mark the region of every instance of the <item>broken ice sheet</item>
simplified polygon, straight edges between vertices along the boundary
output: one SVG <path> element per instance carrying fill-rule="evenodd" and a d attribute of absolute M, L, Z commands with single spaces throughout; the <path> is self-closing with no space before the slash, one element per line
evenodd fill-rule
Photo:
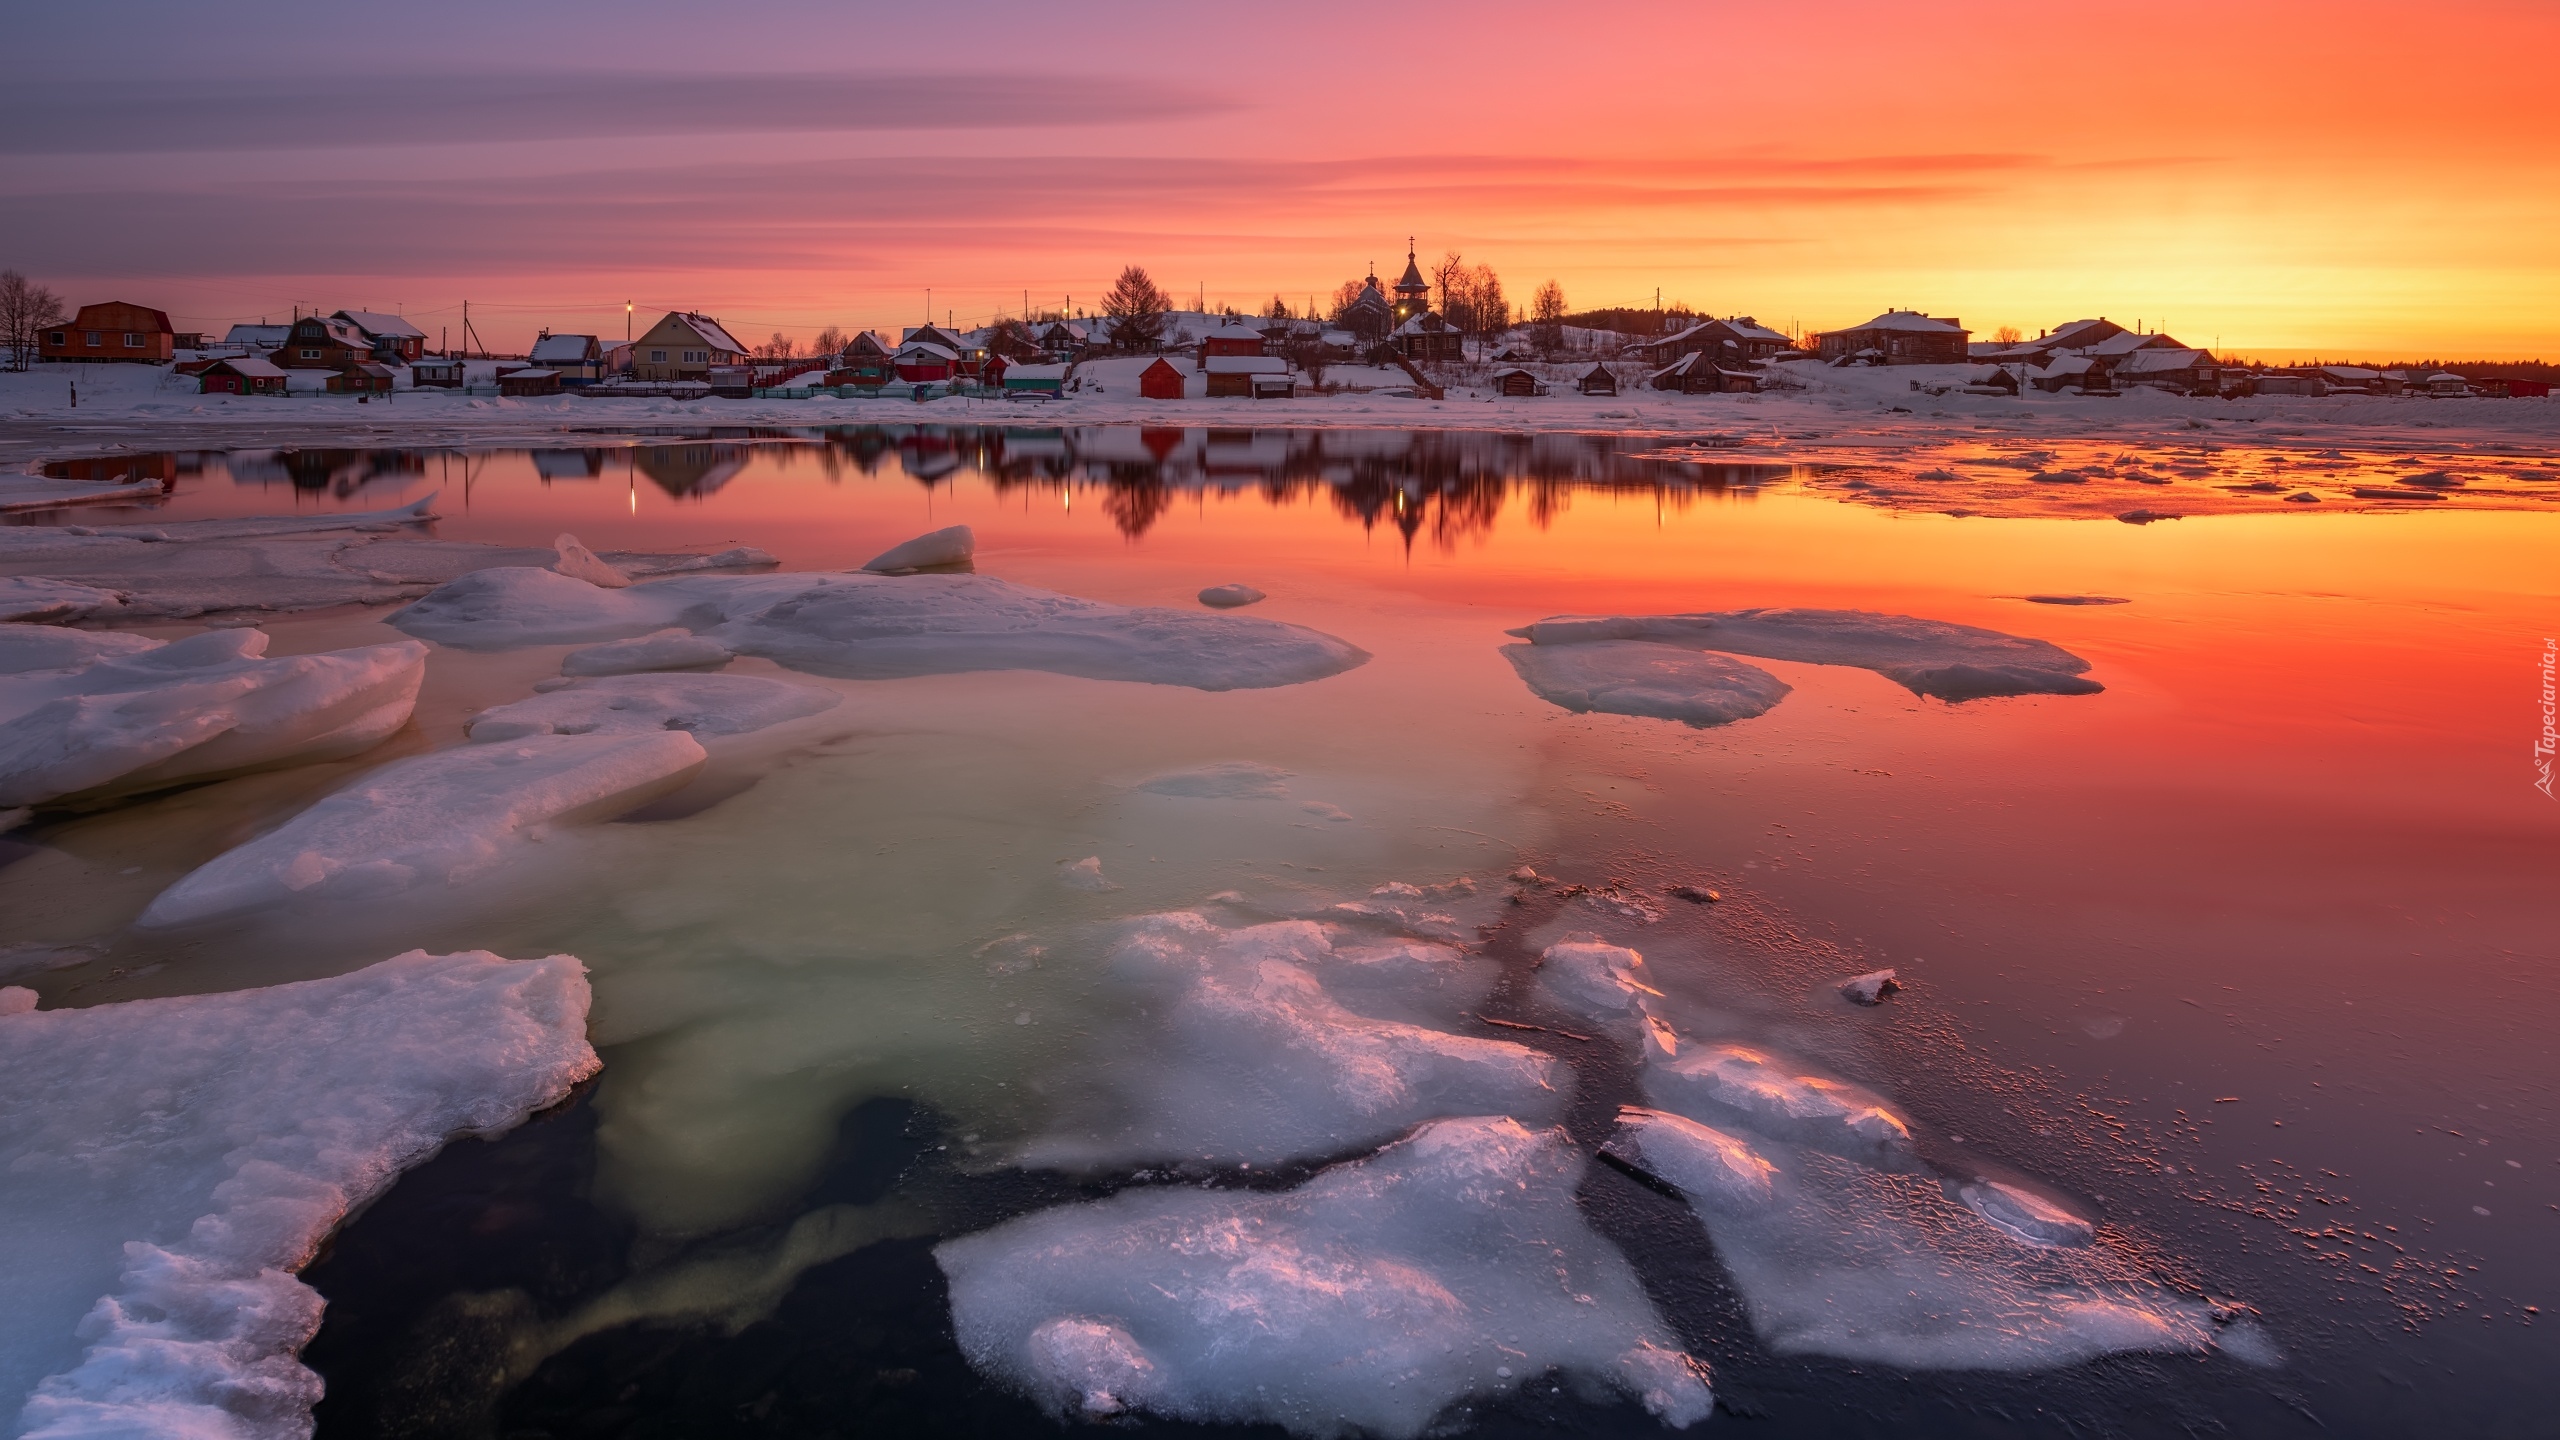
<path fill-rule="evenodd" d="M 1142 1187 L 1096 1203 L 1056 1207 L 939 1246 L 960 1343 L 973 1364 L 1063 1415 L 1103 1418 L 1137 1411 L 1204 1422 L 1274 1422 L 1299 1435 L 1418 1436 L 1459 1400 L 1500 1394 L 1554 1370 L 1588 1393 L 1628 1395 L 1674 1429 L 1705 1419 L 1713 1404 L 1703 1369 L 1678 1349 L 1622 1257 L 1590 1231 L 1572 1199 L 1585 1162 L 1560 1130 L 1533 1130 L 1508 1117 L 1436 1120 L 1366 1159 L 1331 1167 L 1295 1189 L 1266 1193 Z"/>
<path fill-rule="evenodd" d="M 293 1358 L 320 1323 L 321 1298 L 292 1276 L 340 1221 L 454 1134 L 499 1130 L 558 1100 L 597 1067 L 584 1031 L 590 993 L 578 961 L 414 952 L 331 979 L 222 993 L 0 1015 L 0 1237 L 8 1261 L 7 1304 L 0 1304 L 0 1410 L 35 1435 L 307 1436 L 322 1382 Z"/>
<path fill-rule="evenodd" d="M 1496 1112 L 1540 1121 L 1558 1114 L 1570 1074 L 1552 1058 L 1523 1046 L 1435 1027 L 1462 1018 L 1498 978 L 1491 962 L 1418 937 L 1296 920 L 1226 928 L 1194 910 L 1142 917 L 1120 925 L 1101 964 L 1123 1017 L 1048 1080 L 1060 1113 L 1016 1154 L 1023 1166 L 1085 1170 L 1141 1164 L 1267 1165 L 1355 1152 L 1436 1116 Z"/>
<path fill-rule="evenodd" d="M 1955 701 L 1995 696 L 2096 693 L 2104 687 L 2084 677 L 2089 662 L 2043 640 L 1942 621 L 1865 611 L 1762 608 L 1720 612 L 1650 616 L 1552 617 L 1507 632 L 1530 642 L 1530 652 L 1556 648 L 1563 656 L 1519 663 L 1533 688 L 1548 692 L 1529 664 L 1558 675 L 1559 694 L 1616 684 L 1647 704 L 1658 691 L 1664 708 L 1625 712 L 1658 715 L 1678 703 L 1716 714 L 1747 692 L 1746 677 L 1715 669 L 1684 670 L 1665 659 L 1648 675 L 1634 646 L 1651 646 L 1675 652 L 1714 651 L 1760 658 L 1871 669 L 1919 695 Z M 1785 693 L 1783 685 L 1759 707 L 1758 713 Z M 1598 658 L 1576 661 L 1575 651 Z"/>

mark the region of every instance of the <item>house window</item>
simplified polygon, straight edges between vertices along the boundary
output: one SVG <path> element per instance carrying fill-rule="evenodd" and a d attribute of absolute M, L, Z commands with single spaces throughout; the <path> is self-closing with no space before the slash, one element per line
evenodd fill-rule
<path fill-rule="evenodd" d="M 89 347 L 99 347 L 102 343 L 102 335 L 98 332 L 85 332 L 85 344 Z"/>
<path fill-rule="evenodd" d="M 321 357 L 321 351 L 313 348 L 304 348 L 299 353 L 301 358 L 308 359 L 316 359 Z"/>
<path fill-rule="evenodd" d="M 650 353 L 652 363 L 664 363 L 666 359 L 666 352 L 663 350 L 654 350 Z"/>
<path fill-rule="evenodd" d="M 67 347 L 67 332 L 51 332 L 48 337 L 48 344 L 58 347 Z"/>
<path fill-rule="evenodd" d="M 124 338 L 124 344 L 126 348 L 142 348 L 144 343 L 141 334 L 127 332 Z"/>

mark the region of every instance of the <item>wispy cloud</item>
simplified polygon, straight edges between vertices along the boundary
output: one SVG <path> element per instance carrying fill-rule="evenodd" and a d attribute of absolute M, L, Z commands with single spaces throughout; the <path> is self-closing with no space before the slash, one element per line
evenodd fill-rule
<path fill-rule="evenodd" d="M 734 133 L 938 131 L 1091 126 L 1198 117 L 1235 108 L 1232 101 L 1185 87 L 1128 78 L 1060 84 L 1055 77 L 1025 75 L 585 72 L 372 75 L 310 68 L 257 79 L 143 80 L 107 98 L 92 81 L 15 81 L 0 91 L 0 153 L 23 155 L 282 150 Z"/>

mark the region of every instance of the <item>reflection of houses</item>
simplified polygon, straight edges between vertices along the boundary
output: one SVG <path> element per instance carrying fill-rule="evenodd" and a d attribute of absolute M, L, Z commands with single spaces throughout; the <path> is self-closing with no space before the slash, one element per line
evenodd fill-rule
<path fill-rule="evenodd" d="M 726 332 L 715 319 L 693 312 L 669 312 L 634 344 L 633 377 L 643 381 L 707 381 L 711 368 L 737 366 L 746 357 L 746 348 Z"/>
<path fill-rule="evenodd" d="M 746 445 L 707 442 L 637 447 L 630 452 L 636 469 L 675 498 L 699 498 L 716 492 L 744 468 L 752 450 Z"/>
<path fill-rule="evenodd" d="M 1954 317 L 1931 317 L 1915 311 L 1890 310 L 1859 326 L 1821 333 L 1816 338 L 1822 359 L 1835 361 L 1862 360 L 1886 364 L 1961 364 L 1969 358 L 1968 333 Z"/>
<path fill-rule="evenodd" d="M 527 357 L 530 366 L 549 369 L 556 373 L 563 385 L 574 387 L 595 383 L 603 378 L 605 371 L 604 353 L 599 340 L 595 335 L 554 334 L 545 329 L 534 344 Z"/>
<path fill-rule="evenodd" d="M 406 481 L 425 475 L 425 454 L 399 451 L 363 451 L 343 449 L 304 449 L 278 452 L 274 464 L 295 489 L 307 491 L 327 490 L 343 498 L 376 481 Z M 274 473 L 248 462 L 249 457 L 234 456 L 227 464 L 236 483 L 259 483 Z"/>
<path fill-rule="evenodd" d="M 540 449 L 530 452 L 537 476 L 545 485 L 557 481 L 593 481 L 601 478 L 607 453 L 604 449 L 591 447 L 578 449 Z"/>
<path fill-rule="evenodd" d="M 48 361 L 82 363 L 112 362 L 167 363 L 174 359 L 175 334 L 165 312 L 126 302 L 109 302 L 82 306 L 68 326 L 38 331 L 37 356 Z"/>

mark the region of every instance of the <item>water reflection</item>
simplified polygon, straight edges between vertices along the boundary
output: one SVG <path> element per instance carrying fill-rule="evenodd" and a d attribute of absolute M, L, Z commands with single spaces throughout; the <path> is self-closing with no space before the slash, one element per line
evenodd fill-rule
<path fill-rule="evenodd" d="M 1053 496 L 1069 507 L 1080 493 L 1099 488 L 1102 509 L 1124 538 L 1144 537 L 1182 496 L 1258 494 L 1273 506 L 1325 505 L 1365 530 L 1387 529 L 1445 550 L 1487 534 L 1514 494 L 1532 525 L 1545 530 L 1576 491 L 1652 496 L 1663 508 L 1685 508 L 1700 498 L 1743 494 L 1814 472 L 1812 465 L 1725 460 L 1693 442 L 1595 435 L 1425 431 L 1078 426 L 866 425 L 822 428 L 718 427 L 543 449 L 327 449 L 184 453 L 56 463 L 46 473 L 96 478 L 148 473 L 172 478 L 226 473 L 235 487 L 289 489 L 297 498 L 380 505 L 404 499 L 431 477 L 467 499 L 488 472 L 526 461 L 542 486 L 644 479 L 675 501 L 708 502 L 757 461 L 784 468 L 811 459 L 826 477 L 901 475 L 931 490 L 977 479 L 1000 496 Z"/>

